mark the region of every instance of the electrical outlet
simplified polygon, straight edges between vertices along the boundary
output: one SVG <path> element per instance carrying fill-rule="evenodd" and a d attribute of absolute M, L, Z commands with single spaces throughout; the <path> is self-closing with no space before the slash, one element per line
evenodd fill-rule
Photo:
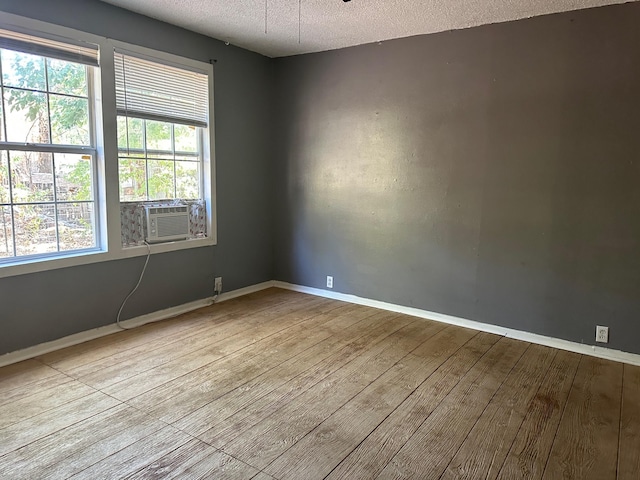
<path fill-rule="evenodd" d="M 331 276 L 327 276 L 327 284 L 326 282 L 327 288 L 333 288 L 333 277 Z"/>
<path fill-rule="evenodd" d="M 604 326 L 596 326 L 596 342 L 603 343 L 608 343 L 609 329 L 608 327 Z"/>
<path fill-rule="evenodd" d="M 214 292 L 216 295 L 220 295 L 222 292 L 222 277 L 216 277 L 214 281 Z"/>

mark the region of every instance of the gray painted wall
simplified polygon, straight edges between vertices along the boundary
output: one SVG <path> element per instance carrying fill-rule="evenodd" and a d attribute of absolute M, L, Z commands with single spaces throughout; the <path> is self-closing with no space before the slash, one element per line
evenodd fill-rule
<path fill-rule="evenodd" d="M 596 322 L 611 326 L 611 347 L 638 353 L 640 256 L 639 136 L 640 64 L 640 4 L 629 4 L 389 42 L 317 54 L 274 60 L 92 0 L 0 0 L 0 10 L 30 17 L 205 61 L 215 57 L 215 84 L 218 226 L 218 246 L 152 256 L 146 279 L 123 313 L 128 318 L 209 296 L 215 276 L 223 275 L 226 291 L 275 278 L 287 281 L 323 288 L 326 275 L 334 275 L 335 290 L 592 344 Z M 0 279 L 0 302 L 3 312 L 0 354 L 113 322 L 121 300 L 135 283 L 144 259 L 137 258 Z"/>
<path fill-rule="evenodd" d="M 0 0 L 0 11 L 21 15 L 204 61 L 215 59 L 215 119 L 217 183 L 218 246 L 152 256 L 147 274 L 140 288 L 122 313 L 124 319 L 210 296 L 213 290 L 213 277 L 223 275 L 225 291 L 231 290 L 273 279 L 273 271 L 270 132 L 272 102 L 272 63 L 270 59 L 176 27 L 93 0 Z M 136 258 L 0 279 L 0 304 L 2 308 L 0 347 L 1 354 L 114 322 L 120 303 L 137 281 L 144 259 Z"/>
<path fill-rule="evenodd" d="M 589 344 L 594 343 L 595 324 L 610 325 L 610 347 L 640 354 L 640 49 L 640 4 L 633 3 L 339 50 L 276 60 L 278 127 L 276 154 L 276 279 L 324 289 L 327 275 L 334 275 L 334 290 Z"/>

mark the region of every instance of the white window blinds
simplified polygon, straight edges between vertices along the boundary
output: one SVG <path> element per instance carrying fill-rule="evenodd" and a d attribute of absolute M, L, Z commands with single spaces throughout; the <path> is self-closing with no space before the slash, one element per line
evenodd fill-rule
<path fill-rule="evenodd" d="M 5 48 L 11 50 L 72 62 L 84 64 L 91 66 L 98 66 L 98 46 L 83 42 L 65 39 L 45 38 L 24 33 L 0 29 L 0 48 Z"/>
<path fill-rule="evenodd" d="M 144 59 L 116 50 L 114 59 L 115 65 L 117 110 L 119 115 L 205 127 L 208 125 L 209 100 L 208 95 L 208 75 Z"/>

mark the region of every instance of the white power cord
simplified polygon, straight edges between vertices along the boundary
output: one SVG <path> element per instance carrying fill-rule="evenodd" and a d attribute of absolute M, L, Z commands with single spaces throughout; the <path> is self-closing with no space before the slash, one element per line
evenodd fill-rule
<path fill-rule="evenodd" d="M 150 244 L 145 241 L 144 243 L 147 247 L 148 251 L 146 259 L 138 281 L 134 288 L 130 292 L 124 300 L 121 305 L 117 315 L 116 322 L 117 326 L 124 330 L 128 330 L 132 328 L 125 327 L 121 325 L 120 317 L 123 309 L 126 303 L 129 299 L 136 291 L 140 285 L 147 267 L 150 258 L 151 252 Z"/>

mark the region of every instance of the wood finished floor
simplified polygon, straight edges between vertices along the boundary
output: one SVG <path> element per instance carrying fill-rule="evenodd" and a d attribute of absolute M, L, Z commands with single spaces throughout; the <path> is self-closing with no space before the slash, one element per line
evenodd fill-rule
<path fill-rule="evenodd" d="M 110 478 L 356 479 L 362 478 L 479 479 L 640 479 L 640 368 L 384 311 L 277 289 L 270 289 L 158 323 L 108 336 L 0 369 L 0 479 L 77 478 Z"/>

